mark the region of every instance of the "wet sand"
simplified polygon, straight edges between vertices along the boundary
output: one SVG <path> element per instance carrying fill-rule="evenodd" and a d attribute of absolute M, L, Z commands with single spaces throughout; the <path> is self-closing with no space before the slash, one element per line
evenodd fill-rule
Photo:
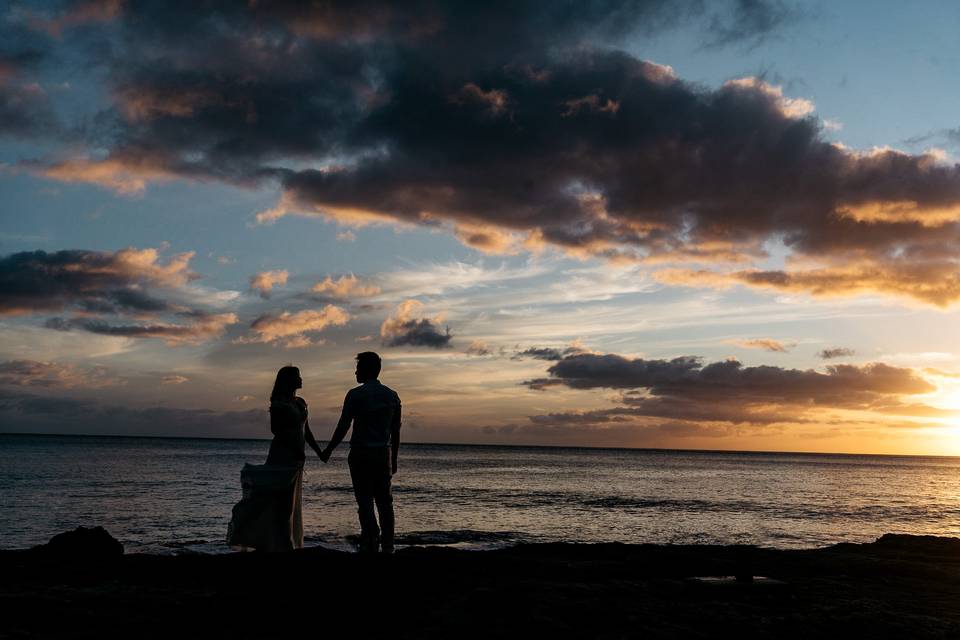
<path fill-rule="evenodd" d="M 279 555 L 161 556 L 131 554 L 107 558 L 59 557 L 28 551 L 0 551 L 0 637 L 154 637 L 277 637 L 281 636 L 383 638 L 571 638 L 676 637 L 877 638 L 960 637 L 960 539 L 886 535 L 875 543 L 793 551 L 727 546 L 593 545 L 571 544 L 527 545 L 493 551 L 462 551 L 439 548 L 405 548 L 393 556 L 366 557 L 315 548 Z M 776 581 L 700 581 L 692 576 L 763 575 Z"/>

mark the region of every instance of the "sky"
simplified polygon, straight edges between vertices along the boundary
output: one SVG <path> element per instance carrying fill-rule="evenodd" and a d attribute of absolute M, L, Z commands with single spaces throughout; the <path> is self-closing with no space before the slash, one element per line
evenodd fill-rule
<path fill-rule="evenodd" d="M 331 433 L 359 351 L 377 350 L 384 362 L 381 380 L 401 394 L 406 441 L 494 444 L 960 455 L 960 258 L 960 118 L 958 114 L 960 6 L 949 2 L 796 2 L 784 0 L 615 0 L 499 3 L 383 2 L 41 0 L 3 4 L 0 18 L 0 432 L 267 438 L 267 399 L 278 367 L 300 366 L 312 429 L 323 440 Z"/>

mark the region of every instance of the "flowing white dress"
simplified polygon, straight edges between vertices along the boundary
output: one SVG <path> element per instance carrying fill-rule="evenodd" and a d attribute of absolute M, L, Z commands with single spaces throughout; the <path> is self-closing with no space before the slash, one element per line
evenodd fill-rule
<path fill-rule="evenodd" d="M 304 436 L 307 414 L 306 404 L 300 397 L 292 401 L 273 399 L 270 406 L 271 428 L 274 435 L 266 463 L 262 465 L 245 464 L 241 472 L 242 499 L 233 508 L 227 535 L 227 544 L 246 549 L 252 548 L 262 551 L 286 551 L 303 547 L 302 486 L 305 441 Z"/>

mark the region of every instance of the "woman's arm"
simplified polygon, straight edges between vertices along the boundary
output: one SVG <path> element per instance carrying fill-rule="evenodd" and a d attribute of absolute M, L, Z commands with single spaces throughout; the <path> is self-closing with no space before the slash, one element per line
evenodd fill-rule
<path fill-rule="evenodd" d="M 311 431 L 309 425 L 308 420 L 305 424 L 305 437 L 306 441 L 309 445 L 315 452 L 319 456 L 321 455 L 322 451 L 314 436 Z"/>

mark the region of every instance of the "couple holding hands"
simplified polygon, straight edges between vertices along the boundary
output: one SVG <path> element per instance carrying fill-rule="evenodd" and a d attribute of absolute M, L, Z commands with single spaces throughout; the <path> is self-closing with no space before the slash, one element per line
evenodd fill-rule
<path fill-rule="evenodd" d="M 263 551 L 290 550 L 303 547 L 302 486 L 305 446 L 309 445 L 325 464 L 353 425 L 348 461 L 361 527 L 360 551 L 392 553 L 394 549 L 394 515 L 390 480 L 397 469 L 401 417 L 401 404 L 397 393 L 378 381 L 382 361 L 375 352 L 363 352 L 356 356 L 356 379 L 359 385 L 346 394 L 340 418 L 327 446 L 322 449 L 309 428 L 307 403 L 295 393 L 303 385 L 298 367 L 288 366 L 279 369 L 270 400 L 270 421 L 273 437 L 265 465 L 245 465 L 241 473 L 243 497 L 233 508 L 226 540 L 231 545 Z"/>

